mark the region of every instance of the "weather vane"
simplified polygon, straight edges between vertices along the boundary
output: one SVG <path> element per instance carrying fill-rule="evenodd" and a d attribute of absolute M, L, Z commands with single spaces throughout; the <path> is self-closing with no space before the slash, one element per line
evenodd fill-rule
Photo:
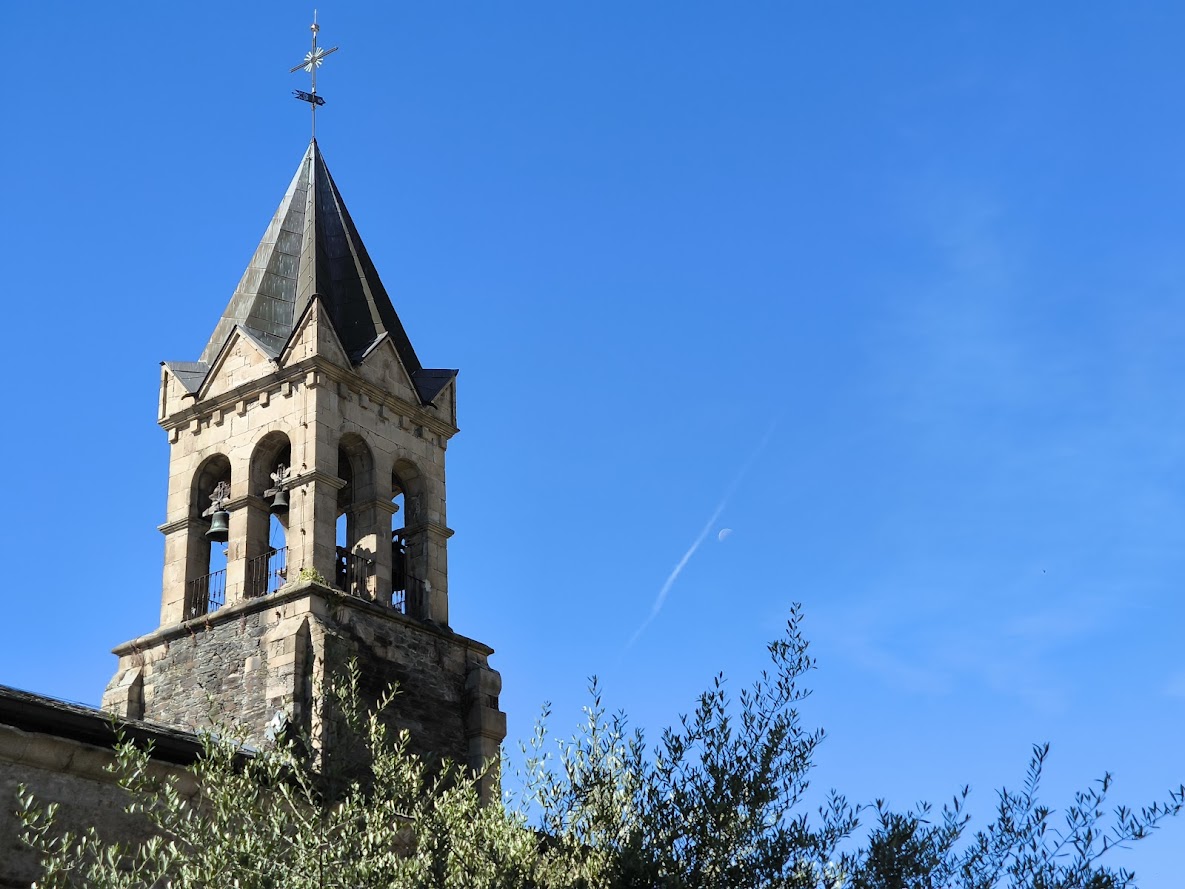
<path fill-rule="evenodd" d="M 293 90 L 293 96 L 310 104 L 312 112 L 312 124 L 313 135 L 315 139 L 315 115 L 317 106 L 325 104 L 325 100 L 317 95 L 316 84 L 317 68 L 321 67 L 324 57 L 338 50 L 337 46 L 326 50 L 318 47 L 317 40 L 319 29 L 316 19 L 316 10 L 314 10 L 314 20 L 311 26 L 312 36 L 312 45 L 303 62 L 290 69 L 290 74 L 302 70 L 311 74 L 311 91 Z"/>

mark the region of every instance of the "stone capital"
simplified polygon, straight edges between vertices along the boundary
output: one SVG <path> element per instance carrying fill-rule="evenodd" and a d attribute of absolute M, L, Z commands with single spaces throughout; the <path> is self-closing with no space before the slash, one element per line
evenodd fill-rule
<path fill-rule="evenodd" d="M 390 500 L 386 500 L 379 498 L 356 504 L 355 509 L 368 508 L 373 508 L 380 512 L 384 512 L 390 515 L 395 515 L 399 510 L 397 504 Z"/>
<path fill-rule="evenodd" d="M 337 476 L 322 470 L 315 469 L 303 472 L 290 478 L 287 484 L 287 490 L 293 490 L 307 484 L 315 482 L 324 484 L 334 490 L 339 490 L 347 484 L 346 480 L 342 479 Z"/>
<path fill-rule="evenodd" d="M 158 525 L 158 530 L 163 534 L 168 535 L 178 531 L 188 530 L 192 526 L 199 526 L 203 528 L 207 527 L 209 523 L 206 519 L 195 518 L 187 516 L 187 517 Z"/>
<path fill-rule="evenodd" d="M 403 531 L 405 535 L 409 536 L 414 534 L 423 533 L 442 539 L 446 540 L 450 538 L 455 534 L 454 530 L 434 522 L 423 522 L 413 525 L 404 527 Z"/>

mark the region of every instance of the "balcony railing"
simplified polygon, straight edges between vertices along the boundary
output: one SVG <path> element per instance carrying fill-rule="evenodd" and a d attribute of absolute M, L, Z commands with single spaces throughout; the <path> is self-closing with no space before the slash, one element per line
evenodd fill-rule
<path fill-rule="evenodd" d="M 192 619 L 213 612 L 225 604 L 226 586 L 226 570 L 223 569 L 195 579 L 189 582 L 187 592 L 185 614 L 186 619 Z"/>
<path fill-rule="evenodd" d="M 388 598 L 378 598 L 376 560 L 338 546 L 334 586 L 349 595 L 388 606 L 403 614 L 408 613 L 410 600 L 421 601 L 426 594 L 423 583 L 407 574 L 401 548 L 395 560 L 392 582 L 395 587 Z M 287 547 L 279 547 L 247 560 L 245 598 L 257 598 L 274 593 L 287 583 Z M 188 582 L 184 618 L 190 619 L 212 613 L 226 604 L 227 569 L 221 569 Z"/>
<path fill-rule="evenodd" d="M 248 560 L 246 576 L 248 597 L 259 597 L 273 593 L 287 582 L 287 546 L 276 549 L 270 549 L 260 555 Z"/>
<path fill-rule="evenodd" d="M 375 560 L 357 553 L 353 553 L 342 547 L 337 547 L 337 555 L 335 575 L 335 587 L 349 595 L 372 601 L 376 599 L 377 577 Z"/>
<path fill-rule="evenodd" d="M 379 598 L 377 592 L 377 573 L 375 560 L 338 546 L 336 573 L 334 585 L 340 590 L 354 597 L 389 606 L 401 613 L 407 613 L 406 598 L 406 586 L 408 582 L 397 570 L 392 582 L 400 586 L 386 598 Z"/>
<path fill-rule="evenodd" d="M 387 603 L 395 610 L 403 614 L 407 614 L 406 599 L 406 591 L 401 589 L 392 591 L 391 601 Z"/>
<path fill-rule="evenodd" d="M 410 583 L 417 589 L 416 582 L 408 577 L 407 539 L 402 529 L 392 531 L 392 591 L 391 600 L 383 604 L 388 604 L 396 610 L 404 614 L 408 613 L 407 604 L 407 591 Z"/>

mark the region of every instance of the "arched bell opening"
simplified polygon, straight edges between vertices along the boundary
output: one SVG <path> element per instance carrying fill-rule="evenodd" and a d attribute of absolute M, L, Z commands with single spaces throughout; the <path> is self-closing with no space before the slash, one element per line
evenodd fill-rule
<path fill-rule="evenodd" d="M 337 475 L 345 483 L 337 492 L 336 543 L 339 550 L 349 550 L 353 535 L 353 516 L 354 494 L 355 489 L 352 465 L 348 455 L 344 449 L 339 448 Z"/>
<path fill-rule="evenodd" d="M 230 518 L 226 505 L 230 498 L 231 470 L 229 459 L 218 453 L 206 459 L 198 468 L 191 485 L 185 577 L 185 597 L 184 618 L 188 619 L 208 613 L 225 604 L 226 576 Z"/>
<path fill-rule="evenodd" d="M 250 490 L 253 495 L 248 504 L 245 583 L 247 596 L 261 596 L 275 591 L 287 582 L 287 530 L 289 526 L 289 501 L 293 477 L 290 439 L 282 432 L 270 432 L 255 445 L 250 464 Z"/>
<path fill-rule="evenodd" d="M 422 475 L 414 464 L 404 458 L 396 461 L 391 474 L 392 501 L 396 509 L 391 518 L 392 574 L 392 605 L 409 614 L 420 617 L 424 615 L 426 564 L 425 540 L 421 526 L 422 494 Z"/>
<path fill-rule="evenodd" d="M 287 530 L 279 515 L 273 513 L 269 515 L 269 533 L 268 537 L 269 549 L 273 551 L 280 548 L 286 548 Z"/>
<path fill-rule="evenodd" d="M 392 606 L 406 613 L 407 607 L 407 551 L 405 529 L 407 510 L 406 485 L 393 469 L 391 483 L 392 492 L 391 541 L 391 566 Z"/>
<path fill-rule="evenodd" d="M 373 458 L 369 448 L 359 435 L 344 435 L 338 446 L 338 476 L 344 483 L 337 493 L 336 538 L 336 557 L 334 585 L 348 594 L 369 599 L 375 598 L 377 573 L 375 560 L 376 532 L 374 517 L 375 484 Z"/>

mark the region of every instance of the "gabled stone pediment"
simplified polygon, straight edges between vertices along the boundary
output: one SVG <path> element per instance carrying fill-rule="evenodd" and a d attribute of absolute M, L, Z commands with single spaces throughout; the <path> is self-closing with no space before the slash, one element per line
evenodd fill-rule
<path fill-rule="evenodd" d="M 399 398 L 412 404 L 420 403 L 412 378 L 405 367 L 391 338 L 384 333 L 365 353 L 360 363 L 355 369 L 364 380 Z"/>
<path fill-rule="evenodd" d="M 353 366 L 320 298 L 313 296 L 295 325 L 291 336 L 282 348 L 278 359 L 281 367 L 286 367 L 309 358 L 318 357 L 346 369 L 352 369 Z"/>
<path fill-rule="evenodd" d="M 210 369 L 196 394 L 198 402 L 220 395 L 248 383 L 263 379 L 276 369 L 274 356 L 266 346 L 241 327 L 235 327 L 212 363 Z"/>

